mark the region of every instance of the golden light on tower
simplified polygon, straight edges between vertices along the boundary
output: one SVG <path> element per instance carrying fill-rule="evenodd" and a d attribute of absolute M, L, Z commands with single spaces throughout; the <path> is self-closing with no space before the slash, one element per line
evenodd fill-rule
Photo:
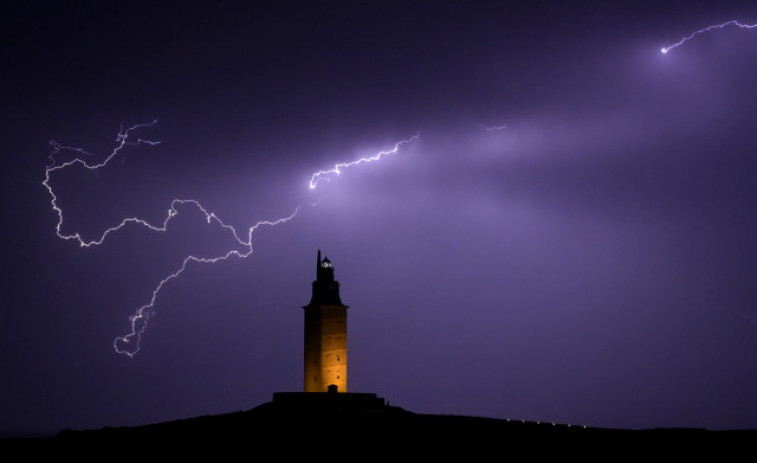
<path fill-rule="evenodd" d="M 339 292 L 339 284 L 334 278 L 334 269 L 328 258 L 321 259 L 320 249 L 317 258 L 317 277 L 312 286 L 312 295 L 310 303 L 303 307 L 305 311 L 304 370 L 304 392 L 328 392 L 330 386 L 336 386 L 337 392 L 347 392 L 347 306 L 341 303 Z"/>

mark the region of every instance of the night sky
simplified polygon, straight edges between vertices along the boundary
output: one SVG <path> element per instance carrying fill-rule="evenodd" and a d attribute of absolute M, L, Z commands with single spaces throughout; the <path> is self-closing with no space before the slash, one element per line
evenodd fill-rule
<path fill-rule="evenodd" d="M 664 55 L 659 50 L 704 27 L 732 20 L 757 24 L 755 2 L 436 2 L 227 2 L 185 5 L 172 2 L 5 2 L 0 2 L 2 174 L 4 271 L 0 320 L 0 435 L 52 434 L 60 430 L 135 425 L 250 409 L 271 399 L 273 392 L 302 390 L 303 305 L 309 302 L 318 248 L 332 261 L 349 314 L 349 390 L 374 393 L 413 412 L 472 415 L 617 428 L 702 427 L 710 429 L 757 428 L 757 30 L 727 27 L 700 34 Z M 63 151 L 52 157 L 57 166 L 78 157 L 95 164 L 111 154 L 119 128 L 156 120 L 158 124 L 133 131 L 131 138 L 162 142 L 158 146 L 127 146 L 105 166 L 92 172 L 78 164 L 53 172 L 50 182 L 65 217 L 60 232 L 94 240 L 126 218 L 137 217 L 161 226 L 173 199 L 194 199 L 242 234 L 258 222 L 298 214 L 287 223 L 255 229 L 252 255 L 215 264 L 190 263 L 183 274 L 162 287 L 134 358 L 114 352 L 113 339 L 129 333 L 131 316 L 187 256 L 214 257 L 239 247 L 231 235 L 190 203 L 182 205 L 163 234 L 131 223 L 90 248 L 55 236 L 58 219 L 43 183 L 53 141 L 88 152 Z M 385 150 L 418 133 L 418 138 L 378 161 L 342 169 L 342 174 L 309 190 L 312 173 Z"/>

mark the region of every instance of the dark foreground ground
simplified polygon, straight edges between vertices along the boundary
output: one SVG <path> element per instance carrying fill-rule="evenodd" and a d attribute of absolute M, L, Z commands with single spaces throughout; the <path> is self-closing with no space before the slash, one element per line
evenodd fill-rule
<path fill-rule="evenodd" d="M 95 430 L 65 430 L 51 438 L 0 440 L 4 447 L 80 451 L 95 458 L 102 449 L 110 449 L 101 457 L 137 455 L 157 449 L 175 456 L 198 456 L 197 452 L 212 452 L 216 457 L 245 455 L 251 457 L 267 455 L 313 457 L 319 461 L 324 458 L 342 459 L 407 454 L 446 457 L 450 452 L 471 457 L 497 455 L 502 459 L 514 451 L 521 457 L 537 458 L 549 455 L 568 455 L 616 459 L 631 456 L 659 457 L 661 452 L 670 456 L 702 456 L 702 452 L 720 457 L 754 457 L 757 446 L 757 431 L 710 431 L 703 429 L 677 429 L 621 430 L 463 416 L 418 414 L 387 405 L 373 394 L 327 394 L 277 393 L 272 401 L 246 411 L 187 419 L 136 427 L 106 428 Z"/>

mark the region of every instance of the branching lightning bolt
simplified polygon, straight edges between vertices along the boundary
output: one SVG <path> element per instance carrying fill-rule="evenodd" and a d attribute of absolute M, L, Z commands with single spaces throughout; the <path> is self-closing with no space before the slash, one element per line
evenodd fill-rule
<path fill-rule="evenodd" d="M 116 146 L 104 160 L 98 163 L 89 163 L 78 157 L 66 162 L 60 162 L 57 158 L 62 152 L 67 151 L 91 157 L 96 156 L 80 148 L 70 147 L 51 141 L 52 151 L 49 156 L 51 163 L 45 167 L 45 178 L 42 184 L 47 190 L 51 198 L 51 205 L 58 217 L 55 234 L 63 240 L 76 240 L 82 248 L 101 245 L 109 235 L 120 230 L 129 224 L 135 224 L 156 232 L 166 232 L 170 221 L 179 214 L 178 206 L 191 205 L 204 214 L 207 223 L 220 225 L 221 229 L 231 234 L 239 245 L 239 249 L 232 249 L 221 255 L 209 258 L 190 255 L 184 258 L 177 270 L 163 278 L 153 290 L 149 302 L 138 308 L 130 318 L 130 330 L 126 335 L 115 338 L 113 347 L 117 353 L 133 357 L 140 351 L 140 342 L 149 320 L 154 315 L 155 305 L 159 294 L 166 284 L 180 276 L 191 262 L 200 263 L 216 263 L 233 258 L 248 258 L 253 252 L 252 238 L 255 231 L 262 226 L 275 226 L 293 220 L 302 207 L 298 205 L 290 215 L 274 220 L 262 220 L 247 229 L 243 239 L 233 226 L 225 223 L 217 216 L 208 210 L 198 201 L 191 199 L 174 199 L 162 224 L 154 225 L 143 219 L 136 217 L 126 218 L 117 225 L 106 229 L 99 238 L 87 240 L 79 233 L 67 234 L 62 231 L 64 216 L 50 182 L 53 174 L 73 166 L 78 166 L 93 171 L 103 168 L 127 145 L 157 145 L 161 142 L 137 138 L 131 141 L 132 132 L 155 125 L 157 121 L 149 123 L 133 125 L 125 130 L 122 126 L 116 137 Z M 319 171 L 313 174 L 309 185 L 311 190 L 317 186 L 319 180 L 330 180 L 328 175 L 340 173 L 339 169 L 366 162 L 376 161 L 385 155 L 396 154 L 401 146 L 416 139 L 419 135 L 397 142 L 393 148 L 352 162 L 338 164 L 332 169 L 325 171 Z M 314 202 L 306 201 L 311 206 L 317 205 L 320 200 Z"/>
<path fill-rule="evenodd" d="M 420 134 L 416 134 L 410 138 L 397 142 L 392 149 L 379 152 L 370 156 L 366 156 L 354 161 L 335 164 L 333 168 L 326 170 L 318 171 L 312 174 L 309 185 L 310 190 L 315 189 L 320 181 L 330 181 L 332 175 L 341 175 L 341 169 L 346 168 L 363 163 L 378 161 L 384 156 L 396 154 L 399 150 L 401 146 L 410 143 L 418 138 Z"/>
<path fill-rule="evenodd" d="M 56 225 L 56 235 L 65 240 L 76 240 L 82 248 L 101 244 L 109 234 L 118 230 L 130 223 L 137 223 L 156 231 L 161 231 L 158 227 L 154 227 L 145 221 L 137 218 L 126 219 L 118 225 L 105 230 L 99 239 L 87 241 L 78 233 L 65 235 L 62 231 L 63 219 L 63 212 L 57 203 L 58 199 L 50 185 L 51 175 L 56 172 L 77 165 L 89 170 L 94 171 L 106 166 L 125 146 L 145 144 L 153 146 L 160 144 L 160 141 L 152 141 L 139 138 L 134 141 L 128 140 L 131 132 L 140 128 L 150 127 L 156 124 L 157 120 L 150 123 L 134 125 L 124 130 L 123 125 L 116 136 L 116 146 L 109 155 L 101 163 L 88 163 L 80 158 L 75 158 L 69 161 L 57 164 L 56 156 L 63 151 L 71 151 L 93 157 L 94 155 L 82 149 L 64 146 L 51 140 L 52 151 L 48 158 L 52 161 L 45 169 L 45 180 L 41 183 L 47 190 L 51 197 L 51 206 L 58 216 L 58 221 Z"/>
<path fill-rule="evenodd" d="M 240 238 L 235 228 L 225 223 L 214 214 L 208 211 L 198 202 L 194 200 L 174 200 L 162 227 L 158 228 L 146 225 L 152 229 L 159 231 L 165 231 L 171 218 L 177 215 L 176 205 L 188 203 L 194 205 L 204 214 L 208 223 L 216 222 L 224 229 L 229 231 L 245 251 L 229 250 L 226 254 L 212 258 L 203 258 L 190 255 L 185 258 L 178 270 L 162 279 L 153 291 L 150 301 L 136 310 L 135 314 L 130 317 L 131 328 L 129 333 L 114 340 L 113 345 L 116 352 L 132 357 L 139 351 L 141 336 L 147 325 L 148 320 L 152 316 L 156 300 L 164 285 L 170 281 L 179 277 L 184 271 L 190 262 L 203 263 L 215 263 L 229 259 L 230 257 L 245 258 L 253 254 L 252 239 L 254 231 L 262 225 L 274 226 L 288 221 L 295 218 L 301 206 L 297 206 L 292 214 L 286 217 L 271 221 L 266 220 L 260 221 L 248 229 L 246 241 Z"/>
<path fill-rule="evenodd" d="M 712 25 L 694 32 L 675 43 L 669 46 L 661 48 L 661 53 L 666 54 L 671 50 L 682 45 L 692 39 L 696 36 L 715 29 L 721 29 L 730 26 L 735 26 L 744 29 L 750 29 L 757 28 L 757 24 L 743 24 L 736 20 L 731 20 L 720 24 Z"/>
<path fill-rule="evenodd" d="M 501 126 L 489 126 L 485 124 L 480 124 L 482 128 L 483 128 L 488 131 L 496 131 L 503 130 L 508 128 L 507 124 L 505 124 Z"/>

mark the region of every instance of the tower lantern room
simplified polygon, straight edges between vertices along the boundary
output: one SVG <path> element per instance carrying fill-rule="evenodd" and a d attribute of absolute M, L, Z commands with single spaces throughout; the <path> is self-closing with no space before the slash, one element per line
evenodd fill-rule
<path fill-rule="evenodd" d="M 309 304 L 303 307 L 305 312 L 304 355 L 304 392 L 328 392 L 330 386 L 336 386 L 337 392 L 347 392 L 347 311 L 348 307 L 342 303 L 339 294 L 339 284 L 334 277 L 334 269 L 330 260 L 326 257 L 322 259 L 320 249 L 317 255 L 316 279 L 312 284 L 312 296 Z"/>

